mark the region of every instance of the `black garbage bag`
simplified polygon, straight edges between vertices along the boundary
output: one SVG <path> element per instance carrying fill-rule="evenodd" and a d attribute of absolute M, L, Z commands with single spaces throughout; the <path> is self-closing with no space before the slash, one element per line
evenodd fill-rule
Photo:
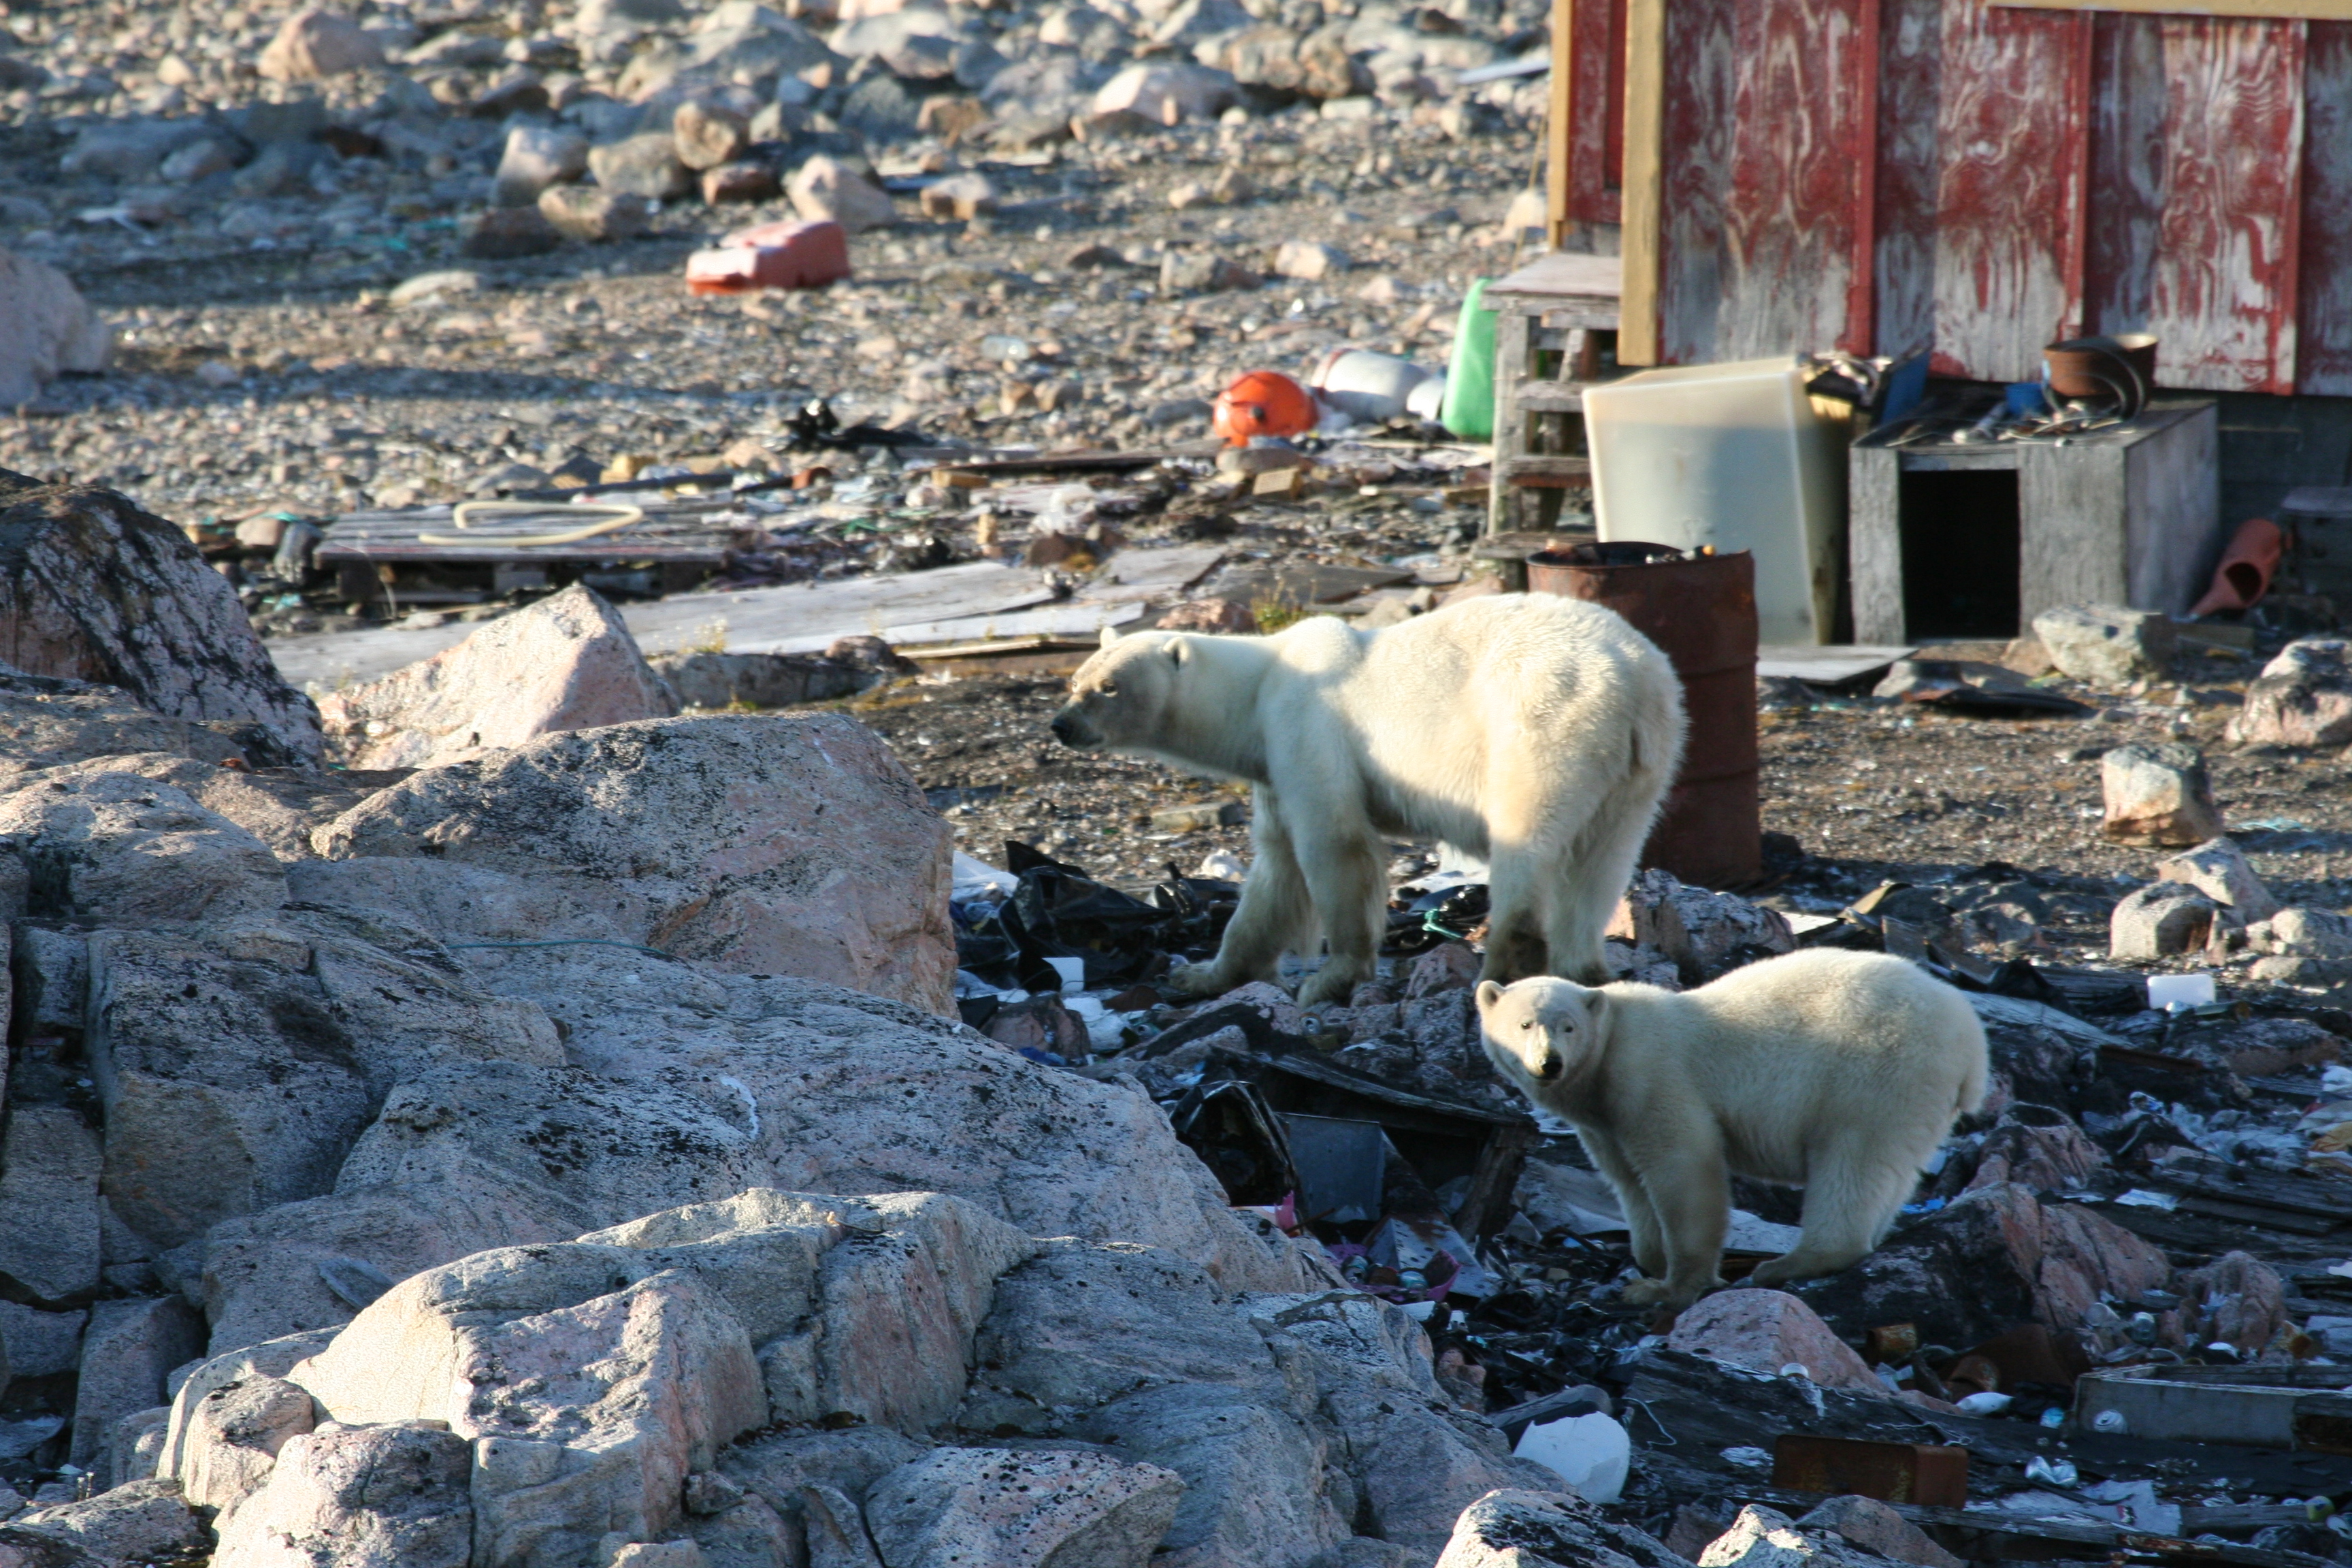
<path fill-rule="evenodd" d="M 1238 906 L 1242 884 L 1218 879 L 1183 876 L 1171 862 L 1167 867 L 1168 879 L 1155 886 L 1151 897 L 1152 905 L 1172 917 L 1167 934 L 1169 948 L 1196 961 L 1213 956 L 1226 927 Z"/>
<path fill-rule="evenodd" d="M 1084 962 L 1086 984 L 1090 987 L 1132 984 L 1164 967 L 1175 917 L 1171 913 L 1099 881 L 1022 843 L 1006 843 L 1007 868 L 1020 879 L 1015 892 L 977 934 L 1002 937 L 1015 952 L 1010 966 L 1016 983 L 1030 990 L 1057 990 L 1061 980 L 1047 958 L 1076 958 Z"/>

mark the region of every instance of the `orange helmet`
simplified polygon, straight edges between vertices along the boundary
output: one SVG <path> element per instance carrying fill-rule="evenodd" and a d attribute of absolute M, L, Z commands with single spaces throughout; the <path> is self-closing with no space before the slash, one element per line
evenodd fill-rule
<path fill-rule="evenodd" d="M 1245 446 L 1252 437 L 1291 437 L 1314 430 L 1320 415 L 1313 395 L 1295 379 L 1276 371 L 1255 371 L 1241 375 L 1218 396 L 1213 406 L 1213 429 L 1231 446 Z"/>

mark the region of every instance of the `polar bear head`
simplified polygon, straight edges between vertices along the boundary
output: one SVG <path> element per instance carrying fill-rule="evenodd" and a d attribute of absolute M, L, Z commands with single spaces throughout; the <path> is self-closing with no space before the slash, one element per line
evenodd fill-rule
<path fill-rule="evenodd" d="M 1478 985 L 1475 996 L 1486 1050 L 1492 1062 L 1532 1098 L 1542 1098 L 1583 1077 L 1598 1061 L 1604 1047 L 1610 999 L 1605 992 L 1552 977 L 1533 977 L 1506 987 L 1489 980 Z"/>
<path fill-rule="evenodd" d="M 1063 744 L 1083 751 L 1145 748 L 1170 733 L 1183 675 L 1192 658 L 1192 639 L 1177 633 L 1145 632 L 1108 641 L 1076 671 L 1070 681 L 1070 699 L 1051 721 L 1050 730 Z"/>

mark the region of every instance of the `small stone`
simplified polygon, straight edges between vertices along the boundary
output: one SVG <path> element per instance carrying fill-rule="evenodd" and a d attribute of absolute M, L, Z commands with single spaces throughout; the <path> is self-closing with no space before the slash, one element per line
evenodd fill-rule
<path fill-rule="evenodd" d="M 482 287 L 481 274 L 470 269 L 446 269 L 415 276 L 395 286 L 387 296 L 387 302 L 395 310 L 446 296 L 478 292 Z"/>
<path fill-rule="evenodd" d="M 236 153 L 227 142 L 217 138 L 206 137 L 182 147 L 164 159 L 159 171 L 163 178 L 175 184 L 192 184 L 236 168 Z"/>
<path fill-rule="evenodd" d="M 1164 833 L 1190 833 L 1239 823 L 1246 819 L 1246 809 L 1237 801 L 1197 803 L 1159 809 L 1150 814 L 1151 831 Z"/>
<path fill-rule="evenodd" d="M 1244 635 L 1256 632 L 1256 623 L 1248 607 L 1229 598 L 1209 597 L 1179 605 L 1160 615 L 1156 626 L 1162 630 L 1187 631 L 1221 635 Z"/>
<path fill-rule="evenodd" d="M 2226 837 L 2216 837 L 2185 853 L 2157 863 L 2155 869 L 2159 881 L 2181 883 L 2193 887 L 2217 903 L 2229 907 L 2241 923 L 2268 920 L 2284 907 L 2263 883 L 2234 842 Z"/>
<path fill-rule="evenodd" d="M 590 172 L 600 186 L 614 193 L 661 201 L 681 197 L 692 188 L 691 176 L 677 156 L 672 136 L 668 132 L 654 132 L 633 136 L 625 141 L 592 149 L 587 158 Z"/>
<path fill-rule="evenodd" d="M 938 137 L 950 147 L 990 124 L 992 119 L 984 104 L 977 99 L 944 93 L 925 99 L 918 115 L 917 129 L 921 135 Z"/>
<path fill-rule="evenodd" d="M 322 10 L 306 9 L 289 17 L 263 51 L 256 68 L 268 79 L 285 82 L 318 80 L 355 70 L 381 68 L 386 61 L 375 38 L 352 20 Z"/>
<path fill-rule="evenodd" d="M 2102 760 L 2102 781 L 2105 804 L 2103 835 L 2110 840 L 2138 846 L 2177 847 L 2199 845 L 2221 835 L 2224 822 L 2214 800 L 2202 752 L 2191 745 L 2170 744 L 2125 746 L 2107 752 Z"/>
<path fill-rule="evenodd" d="M 702 171 L 716 168 L 739 158 L 747 143 L 747 118 L 727 108 L 689 100 L 675 110 L 672 128 L 675 155 L 688 170 Z"/>
<path fill-rule="evenodd" d="M 805 162 L 787 182 L 787 193 L 796 212 L 808 220 L 837 222 L 850 235 L 898 224 L 900 216 L 888 195 L 855 173 L 846 163 L 822 153 Z"/>
<path fill-rule="evenodd" d="M 2160 678 L 2168 671 L 2176 634 L 2169 617 L 2158 613 L 2105 605 L 2065 605 L 2035 616 L 2032 628 L 2057 670 L 2070 678 L 2095 686 L 2120 689 L 2140 679 Z"/>
<path fill-rule="evenodd" d="M 2352 644 L 2341 637 L 2303 638 L 2286 645 L 2249 687 L 2241 713 L 2229 724 L 2228 738 L 2237 745 L 2294 748 L 2334 747 L 2352 741 Z"/>
<path fill-rule="evenodd" d="M 702 197 L 709 205 L 761 202 L 772 198 L 778 192 L 779 186 L 774 167 L 762 161 L 739 160 L 704 170 L 700 181 Z"/>
<path fill-rule="evenodd" d="M 1207 419 L 1213 411 L 1207 400 L 1197 398 L 1165 400 L 1145 410 L 1143 417 L 1146 425 L 1153 428 L 1165 428 Z"/>
<path fill-rule="evenodd" d="M 510 258 L 543 254 L 559 247 L 562 234 L 535 206 L 494 207 L 461 224 L 462 247 L 466 255 L 485 259 Z"/>
<path fill-rule="evenodd" d="M 1089 106 L 1090 115 L 1097 118 L 1129 113 L 1155 125 L 1171 126 L 1188 121 L 1209 121 L 1235 101 L 1237 83 L 1228 72 L 1191 65 L 1133 65 L 1119 72 L 1097 90 Z"/>
<path fill-rule="evenodd" d="M 2158 881 L 2135 890 L 2118 902 L 2110 918 L 2110 955 L 2116 959 L 2155 959 L 2200 951 L 2208 942 L 2217 912 L 2215 902 L 2195 888 L 2175 881 Z"/>
<path fill-rule="evenodd" d="M 992 184 L 978 173 L 968 173 L 941 179 L 921 191 L 919 201 L 923 215 L 930 218 L 968 220 L 995 210 L 999 196 Z"/>
<path fill-rule="evenodd" d="M 1335 247 L 1318 241 L 1301 239 L 1285 241 L 1276 253 L 1273 269 L 1280 276 L 1306 281 L 1320 281 L 1349 268 L 1349 258 Z"/>
<path fill-rule="evenodd" d="M 543 191 L 557 184 L 578 179 L 587 171 L 589 148 L 587 138 L 572 131 L 541 126 L 519 125 L 509 131 L 494 179 L 492 200 L 501 208 L 532 205 Z"/>
<path fill-rule="evenodd" d="M 1170 252 L 1162 259 L 1160 286 L 1163 293 L 1252 289 L 1260 287 L 1263 281 L 1254 271 L 1213 251 Z"/>
<path fill-rule="evenodd" d="M 570 239 L 591 243 L 627 239 L 646 232 L 655 203 L 649 198 L 592 186 L 556 185 L 541 192 L 537 208 L 560 234 Z"/>

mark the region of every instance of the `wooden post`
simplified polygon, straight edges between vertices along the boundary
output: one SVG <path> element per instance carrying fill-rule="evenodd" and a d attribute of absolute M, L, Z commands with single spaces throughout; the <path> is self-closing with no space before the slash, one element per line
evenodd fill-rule
<path fill-rule="evenodd" d="M 1627 0 L 1623 164 L 1622 186 L 1622 287 L 1617 356 L 1620 365 L 1653 365 L 1660 360 L 1659 317 L 1662 247 L 1666 0 Z"/>
<path fill-rule="evenodd" d="M 1553 0 L 1551 21 L 1549 99 L 1546 128 L 1547 197 L 1547 242 L 1551 250 L 1563 248 L 1570 226 L 1574 110 L 1574 62 L 1572 50 L 1576 0 Z"/>

